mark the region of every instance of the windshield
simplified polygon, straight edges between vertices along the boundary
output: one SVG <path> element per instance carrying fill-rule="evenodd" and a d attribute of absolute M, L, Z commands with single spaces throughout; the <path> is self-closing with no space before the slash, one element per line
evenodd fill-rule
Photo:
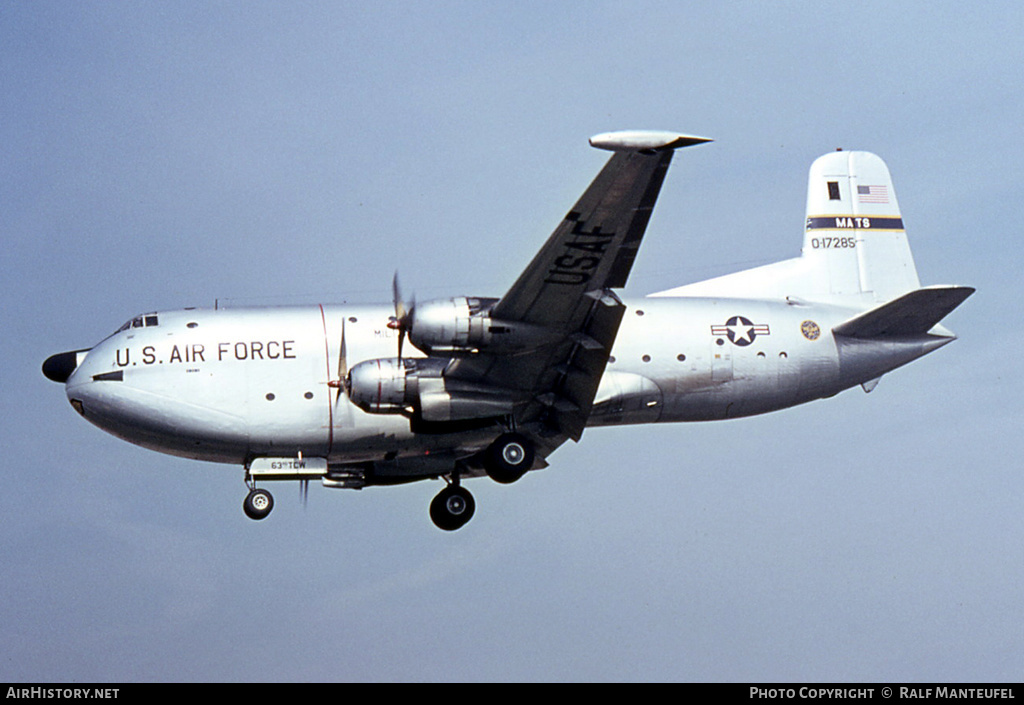
<path fill-rule="evenodd" d="M 155 313 L 149 313 L 133 318 L 126 322 L 118 329 L 108 336 L 104 340 L 132 328 L 154 327 L 159 324 L 158 315 Z"/>

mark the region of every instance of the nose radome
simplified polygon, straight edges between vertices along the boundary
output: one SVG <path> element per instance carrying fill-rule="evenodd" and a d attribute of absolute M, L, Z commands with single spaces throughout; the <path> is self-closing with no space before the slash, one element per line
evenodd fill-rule
<path fill-rule="evenodd" d="M 88 348 L 83 350 L 72 351 L 55 354 L 46 359 L 42 366 L 42 373 L 50 380 L 60 383 L 66 383 L 68 379 L 89 350 Z"/>

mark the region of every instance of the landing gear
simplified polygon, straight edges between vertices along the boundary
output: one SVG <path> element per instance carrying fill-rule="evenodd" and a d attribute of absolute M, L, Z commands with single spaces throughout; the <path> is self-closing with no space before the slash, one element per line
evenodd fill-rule
<path fill-rule="evenodd" d="M 532 467 L 535 457 L 533 445 L 528 439 L 518 433 L 505 433 L 498 437 L 484 452 L 484 467 L 487 474 L 492 480 L 504 484 L 512 483 L 519 479 Z"/>
<path fill-rule="evenodd" d="M 268 516 L 273 508 L 274 502 L 273 498 L 270 492 L 266 490 L 252 488 L 246 497 L 243 503 L 243 510 L 248 517 L 254 520 L 260 520 Z"/>
<path fill-rule="evenodd" d="M 441 491 L 432 501 L 430 505 L 430 516 L 437 527 L 446 531 L 454 531 L 465 525 L 472 517 L 475 511 L 475 500 L 469 491 L 457 484 L 451 484 Z"/>
<path fill-rule="evenodd" d="M 487 475 L 497 482 L 507 484 L 516 481 L 533 466 L 535 456 L 534 445 L 525 437 L 516 433 L 508 432 L 498 437 L 483 453 L 483 464 Z M 432 500 L 430 507 L 430 516 L 437 527 L 446 531 L 454 531 L 465 525 L 473 516 L 475 509 L 475 501 L 470 492 L 459 484 L 459 468 L 453 473 L 451 483 Z"/>

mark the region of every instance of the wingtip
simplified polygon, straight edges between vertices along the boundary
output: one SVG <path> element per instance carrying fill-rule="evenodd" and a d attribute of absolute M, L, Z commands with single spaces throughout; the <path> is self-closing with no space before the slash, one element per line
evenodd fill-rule
<path fill-rule="evenodd" d="M 709 138 L 667 131 L 630 130 L 601 133 L 593 136 L 589 139 L 589 144 L 593 147 L 613 151 L 637 151 L 644 152 L 673 150 L 714 141 Z"/>

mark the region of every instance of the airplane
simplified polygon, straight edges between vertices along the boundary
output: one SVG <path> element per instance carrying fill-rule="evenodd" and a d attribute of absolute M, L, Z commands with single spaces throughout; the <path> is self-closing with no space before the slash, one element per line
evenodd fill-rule
<path fill-rule="evenodd" d="M 636 130 L 596 134 L 589 143 L 613 155 L 504 296 L 463 296 L 420 302 L 404 300 L 395 273 L 390 304 L 184 309 L 136 315 L 94 347 L 51 355 L 42 365 L 45 376 L 64 385 L 71 406 L 89 422 L 126 441 L 171 455 L 243 467 L 246 516 L 259 521 L 271 512 L 275 499 L 259 482 L 297 480 L 304 499 L 311 479 L 329 488 L 356 489 L 440 478 L 446 484 L 430 503 L 430 518 L 440 530 L 457 531 L 473 517 L 476 502 L 462 481 L 485 476 L 505 485 L 546 466 L 551 452 L 591 427 L 729 419 L 761 414 L 828 397 L 858 385 L 870 393 L 881 376 L 947 344 L 957 337 L 939 322 L 975 291 L 967 286 L 921 286 L 888 168 L 879 157 L 864 151 L 833 151 L 815 160 L 810 168 L 801 256 L 633 299 L 620 298 L 675 151 L 712 140 L 674 132 Z"/>

